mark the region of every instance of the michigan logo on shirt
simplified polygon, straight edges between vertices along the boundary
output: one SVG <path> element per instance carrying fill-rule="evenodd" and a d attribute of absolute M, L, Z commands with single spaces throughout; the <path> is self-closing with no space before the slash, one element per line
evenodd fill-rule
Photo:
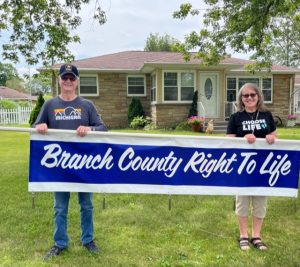
<path fill-rule="evenodd" d="M 81 119 L 81 110 L 80 108 L 66 107 L 68 108 L 56 109 L 54 110 L 55 116 L 55 120 L 77 120 Z"/>

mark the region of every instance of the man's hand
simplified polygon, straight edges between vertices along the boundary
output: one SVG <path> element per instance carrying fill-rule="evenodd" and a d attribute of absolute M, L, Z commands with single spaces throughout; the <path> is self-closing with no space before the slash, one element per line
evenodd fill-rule
<path fill-rule="evenodd" d="M 41 134 L 46 134 L 48 130 L 48 127 L 46 123 L 40 123 L 42 124 L 37 124 L 35 127 L 37 131 Z"/>
<path fill-rule="evenodd" d="M 77 135 L 82 136 L 80 137 L 84 137 L 90 130 L 91 132 L 91 127 L 83 126 L 79 126 L 76 131 L 77 131 Z"/>

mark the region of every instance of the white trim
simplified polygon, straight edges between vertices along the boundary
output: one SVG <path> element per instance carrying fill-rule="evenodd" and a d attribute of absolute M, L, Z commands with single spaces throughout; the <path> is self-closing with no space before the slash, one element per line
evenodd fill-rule
<path fill-rule="evenodd" d="M 88 97 L 93 96 L 99 96 L 99 90 L 98 75 L 96 74 L 80 74 L 78 86 L 78 93 L 80 96 L 84 96 Z M 83 78 L 84 77 L 95 77 L 96 79 L 96 90 L 97 90 L 96 94 L 81 94 L 80 90 L 80 86 L 81 78 Z"/>
<path fill-rule="evenodd" d="M 131 75 L 127 75 L 126 79 L 127 85 L 127 96 L 132 97 L 136 96 L 137 97 L 141 97 L 146 96 L 146 75 L 144 74 L 129 74 Z M 141 77 L 143 78 L 144 88 L 144 93 L 142 94 L 129 94 L 129 90 L 128 86 L 129 88 L 128 78 L 132 78 L 130 77 Z"/>
<path fill-rule="evenodd" d="M 194 75 L 194 93 L 197 89 L 196 88 L 196 70 L 184 70 L 180 69 L 182 70 L 163 70 L 162 73 L 162 103 L 169 103 L 173 104 L 184 103 L 192 103 L 192 100 L 188 101 L 181 101 L 181 73 L 193 73 Z M 165 87 L 165 83 L 164 74 L 166 73 L 177 73 L 177 89 L 178 95 L 177 100 L 165 100 L 164 97 L 165 93 L 164 89 Z"/>
<path fill-rule="evenodd" d="M 251 195 L 264 196 L 278 196 L 297 197 L 298 193 L 298 189 L 285 188 L 255 187 L 239 187 L 205 186 L 177 186 L 165 185 L 121 184 L 92 184 L 70 183 L 57 182 L 53 183 L 49 182 L 29 182 L 28 189 L 29 192 L 33 192 L 37 191 L 40 192 L 65 191 L 67 187 L 69 192 L 86 192 L 109 193 L 131 193 L 154 194 L 162 194 L 185 195 L 248 195 L 251 191 Z"/>
<path fill-rule="evenodd" d="M 154 72 L 150 75 L 150 98 L 151 98 L 152 94 L 152 88 L 155 88 L 155 101 L 151 101 L 153 100 L 151 99 L 150 99 L 151 103 L 152 104 L 156 104 L 157 102 L 157 74 L 158 73 Z M 155 85 L 156 86 L 152 87 L 152 80 L 154 75 L 155 77 Z"/>

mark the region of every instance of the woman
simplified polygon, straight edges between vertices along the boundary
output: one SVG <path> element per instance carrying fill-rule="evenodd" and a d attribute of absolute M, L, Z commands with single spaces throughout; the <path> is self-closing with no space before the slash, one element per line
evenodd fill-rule
<path fill-rule="evenodd" d="M 256 138 L 265 138 L 268 144 L 273 144 L 276 138 L 276 127 L 271 112 L 268 112 L 263 102 L 263 96 L 261 91 L 255 84 L 247 83 L 241 87 L 238 95 L 237 106 L 237 112 L 231 115 L 228 125 L 227 132 L 227 136 L 232 137 L 244 137 L 250 145 L 255 142 Z M 252 237 L 250 241 L 254 247 L 260 250 L 266 250 L 267 248 L 266 244 L 261 239 L 261 229 L 266 212 L 267 202 L 267 196 L 236 196 L 236 214 L 238 218 L 239 228 L 240 232 L 239 245 L 242 250 L 246 250 L 250 249 L 247 223 L 248 225 L 248 211 L 250 202 L 252 202 Z M 251 125 L 251 127 L 242 127 L 245 125 Z"/>

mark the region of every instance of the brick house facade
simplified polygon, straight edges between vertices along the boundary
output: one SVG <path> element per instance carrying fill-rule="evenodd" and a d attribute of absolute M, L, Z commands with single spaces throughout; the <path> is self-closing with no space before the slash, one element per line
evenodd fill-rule
<path fill-rule="evenodd" d="M 197 90 L 199 95 L 198 111 L 199 115 L 204 115 L 207 119 L 212 118 L 223 121 L 232 113 L 231 107 L 235 101 L 239 87 L 246 82 L 256 82 L 261 88 L 265 96 L 266 105 L 273 114 L 285 119 L 294 108 L 294 101 L 292 96 L 294 89 L 294 80 L 295 74 L 300 73 L 298 69 L 281 66 L 273 66 L 271 72 L 262 72 L 254 74 L 248 74 L 243 67 L 253 61 L 229 58 L 222 61 L 218 66 L 204 67 L 198 59 L 193 59 L 188 62 L 184 61 L 180 53 L 165 52 L 126 51 L 97 57 L 74 61 L 80 72 L 80 85 L 77 93 L 93 101 L 99 113 L 108 127 L 128 127 L 127 115 L 129 105 L 133 97 L 138 97 L 141 101 L 146 115 L 150 116 L 154 124 L 159 127 L 166 127 L 173 126 L 186 119 L 192 102 L 193 93 Z M 58 69 L 60 65 L 54 65 L 53 69 Z"/>

